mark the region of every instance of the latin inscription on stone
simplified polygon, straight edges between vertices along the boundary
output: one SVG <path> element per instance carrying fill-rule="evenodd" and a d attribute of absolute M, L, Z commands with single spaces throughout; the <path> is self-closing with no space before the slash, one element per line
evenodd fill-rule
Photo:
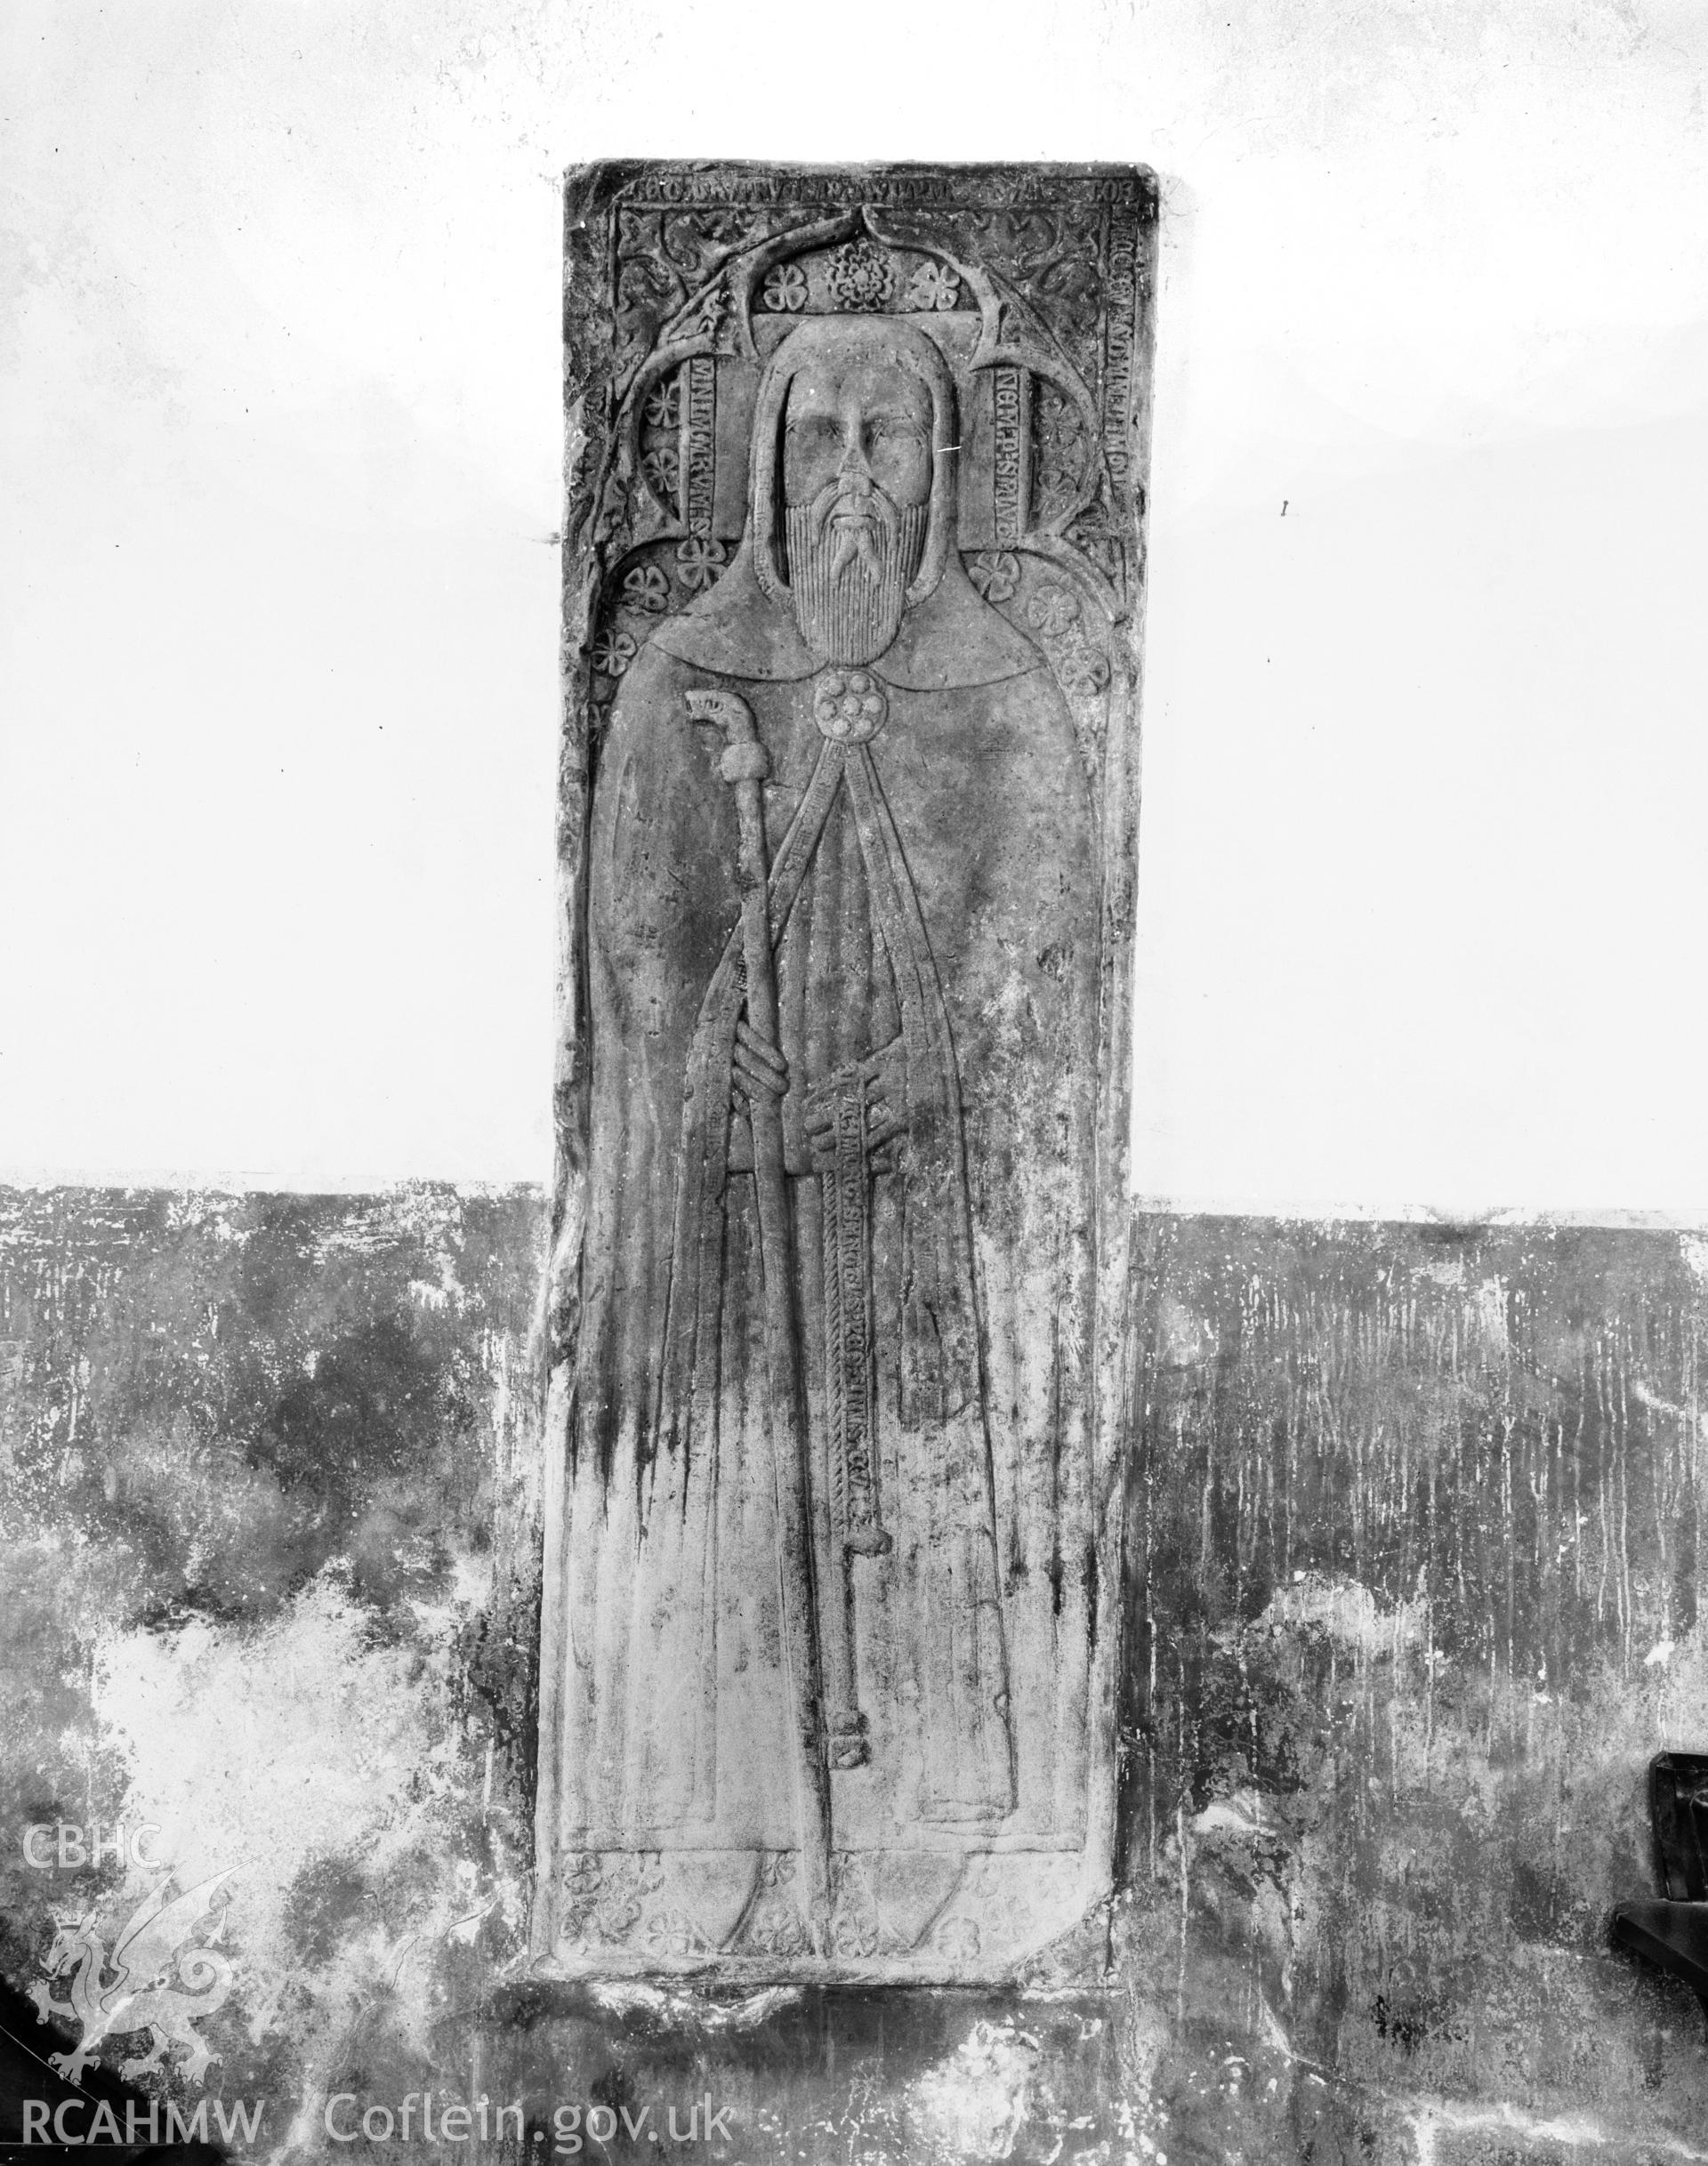
<path fill-rule="evenodd" d="M 711 355 L 696 355 L 683 366 L 686 386 L 686 455 L 687 486 L 684 512 L 686 525 L 690 534 L 707 536 L 713 527 L 714 453 L 713 434 L 716 366 Z"/>
<path fill-rule="evenodd" d="M 569 402 L 559 1177 L 549 1300 L 548 1478 L 534 1962 L 541 1977 L 1070 1982 L 1093 1969 L 1117 1838 L 1124 1451 L 1131 1428 L 1125 1195 L 1140 607 L 1155 192 L 1147 173 L 1116 168 L 818 170 L 634 164 L 570 176 L 566 254 Z"/>
<path fill-rule="evenodd" d="M 995 425 L 993 478 L 995 542 L 1000 548 L 1013 549 L 1019 544 L 1022 536 L 1021 495 L 1025 455 L 1021 435 L 1021 371 L 1014 366 L 997 366 L 992 370 Z"/>

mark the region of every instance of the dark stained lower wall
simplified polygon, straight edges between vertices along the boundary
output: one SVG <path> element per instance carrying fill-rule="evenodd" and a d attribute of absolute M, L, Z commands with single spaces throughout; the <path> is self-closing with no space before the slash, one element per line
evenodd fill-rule
<path fill-rule="evenodd" d="M 120 1822 L 189 1889 L 222 1874 L 222 1941 L 236 1977 L 222 2004 L 194 2024 L 215 2050 L 209 2094 L 268 2102 L 270 2135 L 353 2065 L 404 2091 L 431 2065 L 431 2026 L 447 2005 L 479 1998 L 525 1943 L 538 1573 L 539 1467 L 528 1349 L 544 1249 L 539 1197 L 421 1189 L 359 1200 L 57 1192 L 6 1197 L 0 1222 L 0 1969 L 20 1993 L 44 1983 L 56 1929 L 70 1928 L 52 1998 L 73 2007 L 91 1928 L 103 1942 L 93 1982 L 118 1980 L 117 1941 L 159 1872 L 75 1855 Z M 71 1864 L 39 1832 L 29 1861 L 24 1834 L 65 1824 Z M 109 2066 L 145 2050 L 134 2034 L 108 2048 Z"/>
<path fill-rule="evenodd" d="M 1274 2130 L 1270 2088 L 1303 2106 L 1340 2097 L 1345 2127 L 1440 2160 L 1540 2155 L 1692 2157 L 1708 2153 L 1708 2030 L 1692 1998 L 1608 1950 L 1612 1905 L 1653 1891 L 1643 1770 L 1656 1749 L 1708 1746 L 1708 1648 L 1698 1631 L 1703 1449 L 1699 1374 L 1708 1308 L 1708 1245 L 1672 1234 L 1293 1226 L 1164 1219 L 1147 1228 L 1151 1298 L 1144 1443 L 1133 1522 L 1143 1607 L 1133 1667 L 1131 1870 L 1146 1937 L 1169 1931 L 1177 1953 L 1161 2082 L 1210 2157 L 1311 2156 Z"/>
<path fill-rule="evenodd" d="M 773 2161 L 1438 2162 L 1708 2159 L 1708 2026 L 1690 1996 L 1609 1949 L 1611 1905 L 1652 1889 L 1642 1771 L 1663 1745 L 1708 1745 L 1708 1647 L 1698 1631 L 1699 1349 L 1708 1328 L 1708 1247 L 1674 1234 L 1330 1227 L 1145 1218 L 1142 1433 L 1133 1438 L 1126 1873 L 1111 1992 L 1069 2000 L 785 1994 L 730 2006 L 637 1994 L 556 1996 L 519 1985 L 527 1918 L 540 1477 L 529 1349 L 545 1219 L 539 1197 L 418 1189 L 364 1200 L 30 1193 L 0 1198 L 0 1953 L 5 2081 L 27 2098 L 72 2095 L 33 2055 L 64 2049 L 117 1977 L 117 1945 L 162 1869 L 75 1853 L 90 1823 L 138 1829 L 181 1889 L 214 1883 L 191 1943 L 222 1951 L 231 1983 L 165 2054 L 165 2074 L 133 2071 L 133 2098 L 266 2103 L 256 2156 L 541 2156 L 595 2118 L 580 2155 Z M 322 2121 L 328 2093 L 387 2106 L 431 2087 L 439 2098 L 525 2103 L 524 2144 L 333 2143 Z M 147 2041 L 117 2025 L 85 2089 L 111 2088 Z M 83 2013 L 37 2026 L 31 1988 Z M 727 2118 L 673 2143 L 695 2105 Z"/>

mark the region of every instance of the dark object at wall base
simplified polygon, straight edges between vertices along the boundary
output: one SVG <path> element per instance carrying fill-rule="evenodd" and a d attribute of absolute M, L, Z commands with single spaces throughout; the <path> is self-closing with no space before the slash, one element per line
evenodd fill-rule
<path fill-rule="evenodd" d="M 1708 1755 L 1671 1753 L 1657 1756 L 1649 1766 L 1649 1797 L 1657 1876 L 1668 1900 L 1623 1904 L 1613 1915 L 1615 1940 L 1685 1982 L 1697 1995 L 1708 2015 Z"/>
<path fill-rule="evenodd" d="M 1708 1905 L 1659 1902 L 1624 1904 L 1613 1914 L 1615 1940 L 1688 1985 L 1702 2001 L 1708 2015 Z"/>

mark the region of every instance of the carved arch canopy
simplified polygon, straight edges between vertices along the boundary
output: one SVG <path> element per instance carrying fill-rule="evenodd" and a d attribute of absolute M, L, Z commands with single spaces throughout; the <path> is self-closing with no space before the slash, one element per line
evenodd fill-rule
<path fill-rule="evenodd" d="M 595 464 L 572 475 L 572 509 L 585 512 L 599 575 L 592 606 L 591 703 L 596 734 L 623 672 L 658 622 L 707 590 L 730 564 L 747 516 L 755 391 L 765 364 L 794 328 L 815 317 L 862 314 L 898 318 L 923 330 L 939 345 L 954 376 L 961 423 L 955 544 L 977 589 L 1041 645 L 1073 710 L 1090 763 L 1098 760 L 1143 571 L 1145 376 L 1137 341 L 1149 292 L 1156 201 L 1148 175 L 1049 168 L 1025 174 L 805 173 L 780 182 L 794 200 L 769 199 L 772 177 L 721 168 L 649 168 L 624 178 L 612 215 L 598 221 L 603 262 L 587 266 L 609 300 L 608 311 L 570 324 L 571 349 L 585 341 L 590 386 L 604 407 Z M 569 232 L 571 261 L 593 241 L 592 226 Z"/>

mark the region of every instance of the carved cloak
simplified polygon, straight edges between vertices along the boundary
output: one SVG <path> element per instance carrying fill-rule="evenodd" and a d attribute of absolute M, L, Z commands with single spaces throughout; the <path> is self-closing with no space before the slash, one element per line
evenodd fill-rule
<path fill-rule="evenodd" d="M 875 1481 L 893 1550 L 843 1566 L 818 1345 L 804 1349 L 812 1396 L 820 1606 L 871 1728 L 868 1763 L 832 1778 L 838 1848 L 976 1847 L 996 1827 L 1040 1843 L 1069 1842 L 1082 1770 L 1035 1764 L 1061 1711 L 1050 1695 L 1083 1693 L 1089 1559 L 1063 1557 L 1050 1525 L 1082 1481 L 1088 1350 L 1076 1329 L 1090 1310 L 1098 858 L 1090 793 L 1067 709 L 1038 651 L 971 590 L 956 559 L 874 664 L 889 713 L 870 748 L 831 747 L 812 720 L 815 664 L 787 613 L 761 592 L 745 549 L 711 594 L 657 632 L 626 674 L 595 772 L 589 882 L 592 1148 L 561 1585 L 559 1826 L 571 1848 L 786 1849 L 794 1840 L 779 1655 L 755 1224 L 729 1106 L 729 1046 L 740 1005 L 735 811 L 717 770 L 717 738 L 688 719 L 690 688 L 735 689 L 749 702 L 772 763 L 765 809 L 791 1123 L 826 1071 L 898 1036 L 905 1051 L 908 1128 L 872 1181 L 871 1309 L 876 1387 Z M 816 1180 L 796 1167 L 804 1327 L 822 1330 Z"/>

